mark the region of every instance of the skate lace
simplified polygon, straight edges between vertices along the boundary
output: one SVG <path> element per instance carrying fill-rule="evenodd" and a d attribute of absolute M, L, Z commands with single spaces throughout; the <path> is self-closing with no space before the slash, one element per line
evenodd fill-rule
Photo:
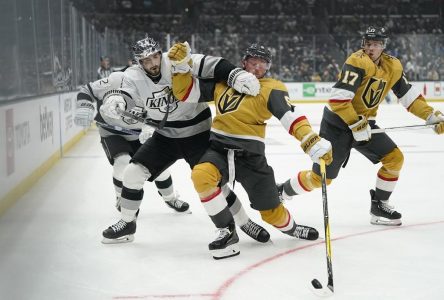
<path fill-rule="evenodd" d="M 173 206 L 177 208 L 181 208 L 183 205 L 184 203 L 185 202 L 179 199 L 180 195 L 179 195 L 178 191 L 174 191 L 174 198 L 170 200 L 166 201 L 167 202 L 169 203 Z"/>
<path fill-rule="evenodd" d="M 184 203 L 185 202 L 179 199 L 174 199 L 166 202 L 170 203 L 173 206 L 177 208 L 181 208 L 183 205 Z"/>
<path fill-rule="evenodd" d="M 307 238 L 309 234 L 310 228 L 308 227 L 297 225 L 294 234 L 294 236 L 298 238 Z"/>
<path fill-rule="evenodd" d="M 215 240 L 216 241 L 220 240 L 226 237 L 226 236 L 230 234 L 230 232 L 228 228 L 223 228 L 216 230 L 217 235 L 218 235 Z"/>
<path fill-rule="evenodd" d="M 250 220 L 245 224 L 241 226 L 241 228 L 244 232 L 251 236 L 257 237 L 259 234 L 262 228 L 261 227 Z"/>
<path fill-rule="evenodd" d="M 395 212 L 392 208 L 394 207 L 383 202 L 382 203 L 381 201 L 379 206 L 381 210 L 391 215 L 392 214 Z"/>
<path fill-rule="evenodd" d="M 388 199 L 387 201 L 382 201 L 381 199 L 381 203 L 388 208 L 393 210 L 394 208 L 394 206 L 390 204 L 389 203 Z"/>
<path fill-rule="evenodd" d="M 120 220 L 115 224 L 110 227 L 115 231 L 113 232 L 117 232 L 123 230 L 126 226 L 127 224 L 128 223 L 123 220 Z"/>

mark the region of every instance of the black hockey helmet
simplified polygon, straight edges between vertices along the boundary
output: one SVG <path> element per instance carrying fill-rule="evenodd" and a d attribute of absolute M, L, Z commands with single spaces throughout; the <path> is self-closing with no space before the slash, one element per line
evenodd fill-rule
<path fill-rule="evenodd" d="M 155 53 L 161 53 L 162 51 L 158 42 L 152 38 L 148 36 L 147 35 L 144 39 L 137 41 L 135 45 L 132 48 L 133 56 L 135 61 L 139 64 L 140 64 L 140 60 L 141 60 Z"/>
<path fill-rule="evenodd" d="M 270 64 L 271 64 L 272 56 L 270 50 L 264 46 L 256 43 L 253 43 L 246 49 L 243 57 L 243 61 L 249 57 L 256 57 L 261 58 L 268 62 Z"/>
<path fill-rule="evenodd" d="M 366 30 L 362 37 L 361 47 L 363 48 L 366 40 L 382 41 L 383 43 L 384 50 L 387 44 L 388 37 L 386 31 L 387 30 L 383 27 L 373 26 L 369 26 Z"/>

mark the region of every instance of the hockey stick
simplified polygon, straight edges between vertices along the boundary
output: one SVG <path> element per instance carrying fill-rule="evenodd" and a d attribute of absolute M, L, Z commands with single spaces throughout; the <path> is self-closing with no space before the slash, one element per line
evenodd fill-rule
<path fill-rule="evenodd" d="M 320 159 L 320 168 L 322 180 L 322 197 L 323 201 L 324 223 L 325 240 L 326 250 L 327 266 L 328 278 L 328 282 L 326 287 L 322 286 L 318 279 L 313 279 L 311 282 L 311 286 L 312 290 L 316 295 L 321 296 L 330 296 L 334 294 L 333 277 L 332 265 L 331 250 L 330 232 L 329 219 L 327 198 L 326 170 L 325 161 L 322 159 Z"/>
<path fill-rule="evenodd" d="M 167 120 L 169 112 L 169 104 L 168 102 L 167 108 L 167 112 L 166 112 L 164 117 L 160 122 L 156 122 L 155 120 L 147 118 L 148 119 L 133 114 L 127 111 L 117 108 L 117 112 L 121 115 L 128 118 L 132 119 L 136 121 L 153 127 L 157 129 L 162 129 L 164 126 Z"/>
<path fill-rule="evenodd" d="M 435 125 L 433 124 L 429 124 L 431 125 L 416 125 L 402 126 L 394 127 L 382 128 L 372 129 L 371 132 L 372 134 L 381 133 L 392 131 L 396 131 L 413 130 L 425 129 L 430 128 L 434 128 Z"/>
<path fill-rule="evenodd" d="M 140 133 L 140 132 L 133 130 L 125 128 L 118 126 L 112 125 L 105 123 L 96 121 L 96 124 L 103 128 L 110 129 L 122 132 L 122 133 L 126 133 L 132 135 L 139 135 Z"/>

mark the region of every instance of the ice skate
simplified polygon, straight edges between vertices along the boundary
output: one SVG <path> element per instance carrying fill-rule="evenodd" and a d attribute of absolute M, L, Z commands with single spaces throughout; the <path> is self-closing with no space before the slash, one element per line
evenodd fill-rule
<path fill-rule="evenodd" d="M 209 249 L 214 259 L 221 259 L 230 257 L 235 256 L 240 254 L 240 252 L 238 244 L 239 240 L 238 236 L 236 232 L 235 226 L 234 222 L 225 228 L 219 228 L 217 231 L 217 236 L 215 240 L 209 244 Z"/>
<path fill-rule="evenodd" d="M 107 244 L 126 243 L 134 241 L 134 234 L 136 231 L 136 221 L 134 220 L 130 222 L 126 222 L 123 220 L 119 220 L 116 224 L 112 225 L 103 231 L 103 238 L 102 243 Z"/>
<path fill-rule="evenodd" d="M 169 207 L 177 212 L 181 213 L 190 214 L 191 212 L 191 210 L 189 208 L 189 204 L 186 202 L 179 199 L 179 194 L 178 196 L 177 191 L 173 199 L 171 200 L 165 200 L 165 202 L 168 206 Z"/>
<path fill-rule="evenodd" d="M 241 226 L 240 227 L 242 231 L 255 240 L 259 242 L 264 243 L 268 242 L 270 238 L 270 235 L 266 229 L 249 219 L 247 223 Z"/>
<path fill-rule="evenodd" d="M 296 225 L 293 232 L 289 234 L 299 239 L 310 240 L 317 240 L 319 236 L 319 235 L 318 231 L 314 228 L 308 226 L 295 224 Z"/>
<path fill-rule="evenodd" d="M 388 204 L 388 201 L 384 201 L 375 199 L 375 191 L 370 189 L 371 201 L 371 208 L 370 212 L 371 218 L 370 222 L 374 225 L 399 226 L 402 224 L 401 219 L 402 215 L 398 212 L 393 209 L 394 207 Z"/>

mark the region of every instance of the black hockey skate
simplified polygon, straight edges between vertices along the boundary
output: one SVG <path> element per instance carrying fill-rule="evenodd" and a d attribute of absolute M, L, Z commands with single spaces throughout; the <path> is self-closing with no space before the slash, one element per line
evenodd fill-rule
<path fill-rule="evenodd" d="M 191 211 L 189 209 L 189 204 L 186 202 L 176 198 L 172 200 L 166 201 L 165 202 L 169 207 L 173 209 L 177 212 L 184 213 L 191 213 Z"/>
<path fill-rule="evenodd" d="M 266 229 L 249 219 L 247 223 L 241 226 L 240 227 L 242 231 L 255 240 L 262 243 L 266 243 L 270 239 L 270 235 Z"/>
<path fill-rule="evenodd" d="M 398 212 L 393 209 L 393 207 L 388 204 L 388 201 L 384 201 L 375 199 L 375 191 L 370 189 L 371 201 L 371 207 L 370 211 L 371 217 L 371 224 L 376 225 L 399 226 L 402 224 L 401 219 L 402 215 Z"/>
<path fill-rule="evenodd" d="M 293 232 L 292 232 L 289 234 L 297 238 L 307 240 L 317 240 L 319 236 L 319 235 L 318 231 L 314 228 L 308 226 L 295 224 L 296 225 Z"/>
<path fill-rule="evenodd" d="M 103 231 L 103 238 L 102 243 L 107 244 L 125 243 L 134 241 L 134 234 L 136 231 L 136 221 L 134 220 L 130 222 L 126 222 L 121 219 L 116 224 L 112 225 Z"/>
<path fill-rule="evenodd" d="M 235 256 L 241 254 L 238 245 L 239 239 L 235 228 L 235 224 L 231 223 L 228 227 L 224 228 L 220 228 L 216 231 L 218 235 L 214 241 L 209 244 L 209 249 L 214 259 L 221 259 L 230 257 Z"/>
<path fill-rule="evenodd" d="M 166 200 L 164 199 L 165 202 L 168 206 L 169 207 L 177 212 L 182 213 L 191 213 L 191 210 L 189 210 L 189 204 L 186 202 L 179 199 L 179 196 L 176 191 L 175 194 L 175 198 L 171 200 Z M 161 193 L 159 191 L 158 194 L 163 197 Z"/>

